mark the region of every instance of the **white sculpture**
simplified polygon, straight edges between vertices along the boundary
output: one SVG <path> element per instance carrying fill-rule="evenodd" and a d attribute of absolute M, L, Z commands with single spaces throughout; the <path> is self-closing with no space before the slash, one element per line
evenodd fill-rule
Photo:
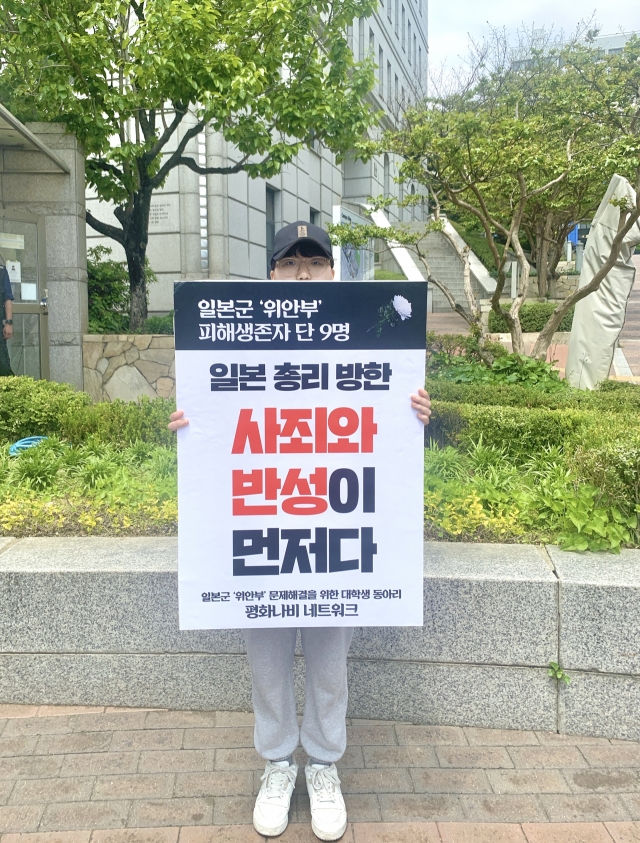
<path fill-rule="evenodd" d="M 592 389 L 608 377 L 618 337 L 624 324 L 627 305 L 634 281 L 635 271 L 632 258 L 635 248 L 640 242 L 640 221 L 625 236 L 617 262 L 596 291 L 577 302 L 569 343 L 566 377 L 572 386 L 583 389 Z M 630 183 L 622 176 L 614 175 L 595 215 L 585 248 L 579 283 L 579 288 L 586 286 L 609 257 L 620 218 L 620 208 L 609 203 L 612 198 L 621 199 L 626 197 L 632 205 L 636 203 L 636 194 Z"/>

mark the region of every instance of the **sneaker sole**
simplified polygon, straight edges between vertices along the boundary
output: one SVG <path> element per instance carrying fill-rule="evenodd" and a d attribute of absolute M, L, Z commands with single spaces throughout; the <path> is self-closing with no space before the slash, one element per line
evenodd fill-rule
<path fill-rule="evenodd" d="M 335 841 L 341 839 L 345 833 L 347 826 L 347 820 L 345 820 L 344 824 L 340 830 L 335 832 L 327 832 L 319 830 L 312 819 L 312 831 L 320 840 L 327 841 Z"/>
<path fill-rule="evenodd" d="M 270 828 L 262 825 L 253 818 L 253 825 L 256 831 L 260 834 L 267 837 L 276 837 L 281 835 L 286 829 L 288 825 L 288 817 L 281 826 L 274 828 Z M 329 838 L 332 839 L 339 839 L 337 838 Z"/>

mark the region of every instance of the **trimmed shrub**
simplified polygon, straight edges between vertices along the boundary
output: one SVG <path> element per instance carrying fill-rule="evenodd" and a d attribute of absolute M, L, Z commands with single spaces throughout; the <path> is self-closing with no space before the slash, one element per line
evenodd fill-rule
<path fill-rule="evenodd" d="M 374 280 L 401 280 L 405 281 L 407 280 L 404 274 L 387 270 L 379 269 L 374 270 Z"/>
<path fill-rule="evenodd" d="M 87 393 L 75 391 L 70 385 L 22 377 L 0 378 L 0 442 L 10 443 L 32 435 L 56 436 L 76 444 L 93 437 L 101 441 L 124 445 L 140 440 L 148 443 L 175 446 L 175 435 L 167 429 L 168 417 L 175 408 L 175 400 L 159 398 L 151 400 L 143 396 L 139 402 L 120 402 L 92 404 Z"/>
<path fill-rule="evenodd" d="M 437 334 L 428 330 L 427 335 L 427 358 L 429 362 L 434 355 L 445 354 L 450 356 L 457 355 L 462 355 L 476 362 L 480 361 L 478 338 L 469 335 L 455 334 Z M 509 352 L 499 342 L 486 341 L 483 348 L 497 358 L 508 356 Z"/>
<path fill-rule="evenodd" d="M 528 408 L 543 407 L 555 410 L 572 408 L 610 413 L 637 414 L 640 410 L 640 386 L 630 384 L 605 381 L 598 390 L 590 391 L 567 388 L 561 391 L 545 392 L 523 384 L 489 383 L 456 383 L 438 378 L 427 378 L 425 387 L 433 399 L 448 402 L 489 406 L 519 407 Z M 635 423 L 630 416 L 629 426 Z M 615 384 L 613 389 L 609 384 Z"/>
<path fill-rule="evenodd" d="M 170 413 L 176 408 L 174 399 L 155 398 L 151 400 L 143 396 L 139 402 L 125 402 L 118 400 L 111 403 L 99 403 L 76 409 L 64 415 L 60 422 L 59 435 L 74 444 L 80 443 L 91 437 L 114 444 L 126 445 L 136 441 L 168 446 L 175 446 L 175 434 L 168 430 L 167 425 Z"/>
<path fill-rule="evenodd" d="M 518 464 L 524 463 L 534 455 L 555 446 L 571 453 L 581 444 L 623 434 L 628 428 L 628 422 L 624 416 L 569 408 L 561 410 L 557 409 L 461 404 L 439 401 L 433 401 L 433 413 L 428 430 L 428 437 L 442 447 L 449 445 L 466 449 L 479 440 L 486 446 L 502 449 L 506 457 Z"/>
<path fill-rule="evenodd" d="M 523 332 L 540 332 L 556 308 L 557 304 L 550 302 L 532 302 L 523 304 L 520 311 L 520 321 Z M 505 319 L 491 311 L 489 315 L 489 333 L 509 333 L 509 326 Z M 574 312 L 573 307 L 563 318 L 556 330 L 563 332 L 567 332 L 571 330 Z M 508 306 L 502 306 L 502 310 L 506 312 L 510 310 Z"/>
<path fill-rule="evenodd" d="M 636 507 L 640 506 L 640 434 L 636 431 L 629 431 L 615 438 L 611 438 L 611 432 L 602 431 L 598 442 L 578 446 L 574 458 L 574 467 L 579 476 L 600 489 L 603 493 L 620 502 L 625 501 Z"/>
<path fill-rule="evenodd" d="M 172 335 L 174 332 L 174 313 L 172 310 L 170 313 L 164 316 L 156 316 L 150 317 L 146 320 L 144 328 L 144 333 L 153 334 L 163 334 Z"/>
<path fill-rule="evenodd" d="M 90 404 L 90 397 L 85 393 L 76 391 L 71 386 L 43 380 L 36 380 L 23 376 L 0 378 L 0 441 L 9 442 L 35 435 L 48 435 L 59 433 L 62 418 L 67 414 L 79 413 Z"/>

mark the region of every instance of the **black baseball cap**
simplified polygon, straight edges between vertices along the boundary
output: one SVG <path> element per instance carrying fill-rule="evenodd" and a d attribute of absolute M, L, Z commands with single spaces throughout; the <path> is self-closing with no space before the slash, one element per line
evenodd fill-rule
<path fill-rule="evenodd" d="M 297 221 L 281 228 L 276 234 L 274 240 L 274 248 L 271 263 L 272 269 L 276 261 L 281 259 L 292 247 L 304 243 L 313 243 L 318 246 L 321 252 L 333 263 L 332 245 L 328 234 L 320 227 L 304 221 Z"/>

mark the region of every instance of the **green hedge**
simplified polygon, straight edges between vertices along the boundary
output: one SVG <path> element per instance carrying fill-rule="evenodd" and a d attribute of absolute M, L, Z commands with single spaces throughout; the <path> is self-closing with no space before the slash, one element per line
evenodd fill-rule
<path fill-rule="evenodd" d="M 406 277 L 404 274 L 392 271 L 380 269 L 376 269 L 374 272 L 374 280 L 400 280 L 407 281 Z"/>
<path fill-rule="evenodd" d="M 547 392 L 530 387 L 514 384 L 453 383 L 442 379 L 427 378 L 426 388 L 432 398 L 440 401 L 475 405 L 532 408 L 541 407 L 555 410 L 566 409 L 577 409 L 626 414 L 630 426 L 637 426 L 640 410 L 640 386 L 622 382 L 606 381 L 595 391 L 567 389 L 561 391 Z"/>
<path fill-rule="evenodd" d="M 523 304 L 520 311 L 520 321 L 523 332 L 540 332 L 556 308 L 557 304 L 550 302 L 532 302 Z M 491 311 L 489 315 L 489 332 L 494 333 L 509 333 L 509 326 L 504 318 Z M 574 309 L 572 308 L 563 318 L 556 331 L 566 332 L 571 331 Z M 509 306 L 503 306 L 502 309 L 505 313 L 509 310 Z"/>
<path fill-rule="evenodd" d="M 12 441 L 29 436 L 50 434 L 59 432 L 62 418 L 69 414 L 81 412 L 86 405 L 90 404 L 91 398 L 85 393 L 76 391 L 68 385 L 25 377 L 0 377 L 0 441 Z"/>
<path fill-rule="evenodd" d="M 158 398 L 151 400 L 143 398 L 138 402 L 120 402 L 92 404 L 87 393 L 75 391 L 70 385 L 22 377 L 0 378 L 0 442 L 10 443 L 22 438 L 37 435 L 55 435 L 73 443 L 80 443 L 91 437 L 107 442 L 123 445 L 140 440 L 159 445 L 172 445 L 176 438 L 167 428 L 168 417 L 175 408 L 175 402 L 171 399 Z"/>
<path fill-rule="evenodd" d="M 503 449 L 506 456 L 517 463 L 524 462 L 536 454 L 551 447 L 573 450 L 590 437 L 601 438 L 605 434 L 610 436 L 623 434 L 628 428 L 627 420 L 621 415 L 604 415 L 598 412 L 572 409 L 555 410 L 542 407 L 533 408 L 480 405 L 434 401 L 432 418 L 428 430 L 428 436 L 442 447 L 448 445 L 465 449 L 475 442 L 481 441 L 485 446 Z"/>
<path fill-rule="evenodd" d="M 175 434 L 168 430 L 167 425 L 170 415 L 175 409 L 175 401 L 171 399 L 157 398 L 151 400 L 143 396 L 138 402 L 123 402 L 118 400 L 111 403 L 100 403 L 87 406 L 66 415 L 61 420 L 59 435 L 74 444 L 79 444 L 91 437 L 117 445 L 127 445 L 137 440 L 158 445 L 171 446 L 175 444 Z"/>

